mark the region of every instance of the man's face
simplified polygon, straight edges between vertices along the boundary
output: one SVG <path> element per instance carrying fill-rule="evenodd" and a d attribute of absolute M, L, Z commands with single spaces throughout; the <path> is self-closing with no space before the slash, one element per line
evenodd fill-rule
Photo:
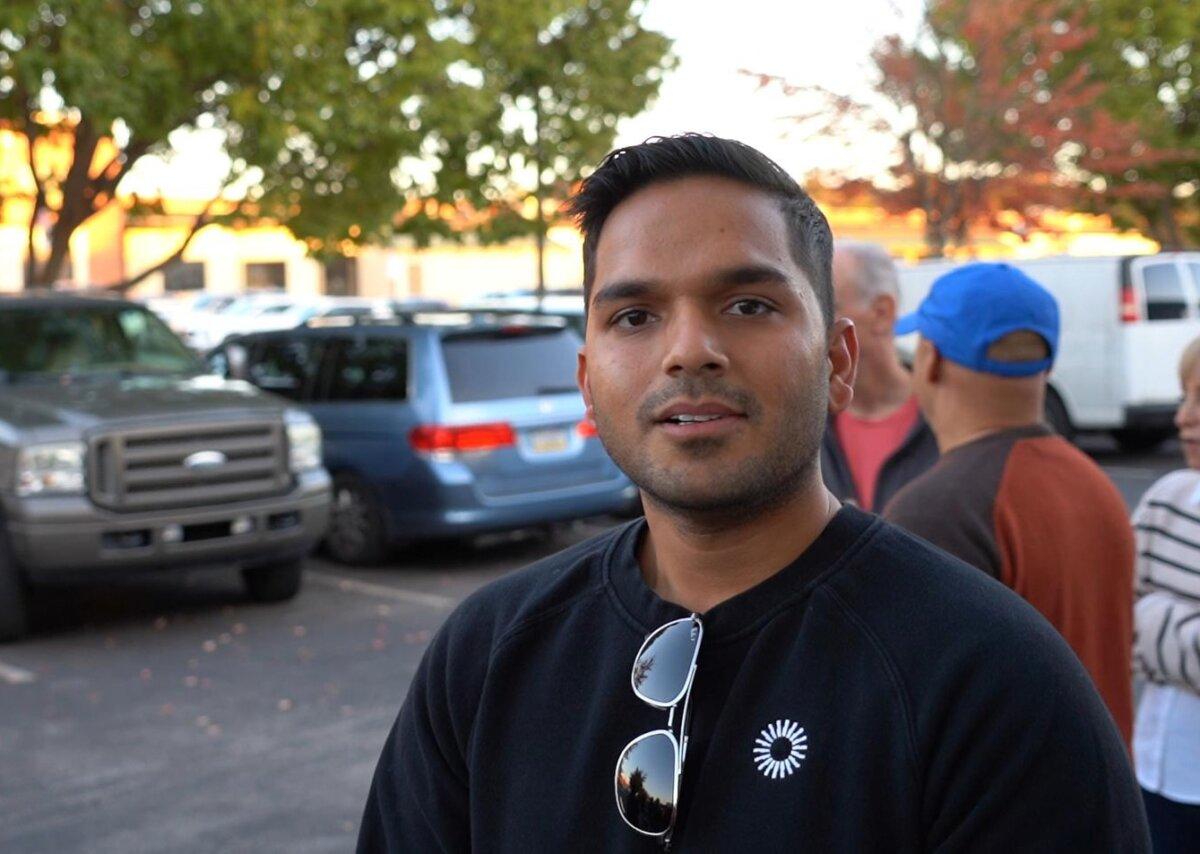
<path fill-rule="evenodd" d="M 852 329 L 842 320 L 828 334 L 813 287 L 791 256 L 785 221 L 775 198 L 763 192 L 720 177 L 691 177 L 649 186 L 626 199 L 609 215 L 599 238 L 588 316 L 587 341 L 579 359 L 579 382 L 609 455 L 654 502 L 677 511 L 727 516 L 747 514 L 790 497 L 814 471 L 826 410 L 848 405 L 856 352 Z"/>
<path fill-rule="evenodd" d="M 870 328 L 872 319 L 871 303 L 861 297 L 857 284 L 858 269 L 856 260 L 847 252 L 834 252 L 832 270 L 836 316 L 848 318 L 853 322 L 861 341 L 864 332 Z"/>

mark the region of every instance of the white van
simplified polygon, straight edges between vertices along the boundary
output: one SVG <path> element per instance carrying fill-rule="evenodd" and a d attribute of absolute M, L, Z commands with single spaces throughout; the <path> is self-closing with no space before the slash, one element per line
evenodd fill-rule
<path fill-rule="evenodd" d="M 1125 450 L 1150 448 L 1173 432 L 1172 416 L 1180 398 L 1176 366 L 1186 344 L 1200 335 L 1200 251 L 1126 257 L 1050 257 L 1033 260 L 1005 259 L 1048 289 L 1059 302 L 1062 327 L 1058 356 L 1050 377 L 1046 406 L 1046 419 L 1067 437 L 1078 431 L 1110 431 Z M 900 269 L 902 315 L 916 308 L 936 278 L 962 262 L 941 260 Z M 909 357 L 915 349 L 916 335 L 901 338 L 897 345 Z"/>

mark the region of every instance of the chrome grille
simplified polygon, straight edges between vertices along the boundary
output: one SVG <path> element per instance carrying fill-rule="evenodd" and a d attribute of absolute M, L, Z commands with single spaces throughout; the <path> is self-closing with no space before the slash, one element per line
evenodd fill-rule
<path fill-rule="evenodd" d="M 277 495 L 291 487 L 284 430 L 281 422 L 239 422 L 231 423 L 210 423 L 124 431 L 95 437 L 89 445 L 89 492 L 95 504 L 117 511 L 149 510 L 202 505 Z M 183 462 L 195 453 L 217 451 L 226 457 L 225 463 L 207 468 L 188 468 Z"/>

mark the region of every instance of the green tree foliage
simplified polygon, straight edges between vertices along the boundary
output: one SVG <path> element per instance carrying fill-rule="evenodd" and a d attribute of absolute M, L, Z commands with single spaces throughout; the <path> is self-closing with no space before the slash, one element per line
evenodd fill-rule
<path fill-rule="evenodd" d="M 1200 245 L 1200 42 L 1200 3 L 1195 0 L 1094 0 L 1084 5 L 1095 36 L 1066 59 L 1066 68 L 1085 67 L 1094 78 L 1120 82 L 1105 89 L 1099 102 L 1118 117 L 1137 123 L 1144 140 L 1143 149 L 1164 151 L 1171 156 L 1155 158 L 1137 157 L 1120 169 L 1102 171 L 1095 185 L 1104 208 L 1113 213 L 1121 224 L 1141 228 L 1167 248 Z"/>
<path fill-rule="evenodd" d="M 641 26 L 642 0 L 521 0 L 522 14 L 515 16 L 500 3 L 463 4 L 474 31 L 488 37 L 473 39 L 469 68 L 460 77 L 473 83 L 489 107 L 488 119 L 457 137 L 444 136 L 440 149 L 442 198 L 482 212 L 476 233 L 485 241 L 502 241 L 521 236 L 534 236 L 537 247 L 537 285 L 544 290 L 544 249 L 549 220 L 586 169 L 594 165 L 611 149 L 619 119 L 640 113 L 657 94 L 663 76 L 674 64 L 669 38 Z M 411 221 L 410 229 L 428 229 L 429 222 Z"/>
<path fill-rule="evenodd" d="M 52 283 L 65 267 L 71 233 L 114 200 L 117 186 L 143 157 L 169 155 L 174 132 L 210 128 L 222 132 L 230 165 L 225 184 L 251 187 L 235 212 L 216 200 L 195 224 L 241 213 L 276 219 L 315 248 L 386 237 L 392 229 L 400 193 L 416 184 L 402 164 L 484 122 L 489 107 L 477 86 L 466 85 L 454 70 L 471 59 L 473 33 L 464 11 L 443 0 L 6 0 L 0 7 L 0 124 L 35 143 L 50 137 L 72 141 L 66 163 L 43 162 L 31 155 L 37 193 L 30 223 L 28 283 Z M 527 0 L 491 0 L 486 4 L 511 27 L 538 12 Z M 49 223 L 48 256 L 35 259 L 34 225 Z"/>

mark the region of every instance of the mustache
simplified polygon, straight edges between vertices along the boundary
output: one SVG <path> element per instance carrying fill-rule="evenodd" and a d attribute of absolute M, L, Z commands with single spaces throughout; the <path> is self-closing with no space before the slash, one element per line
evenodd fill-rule
<path fill-rule="evenodd" d="M 642 422 L 653 422 L 658 411 L 670 402 L 680 399 L 711 399 L 725 404 L 744 413 L 749 420 L 755 418 L 761 413 L 761 406 L 754 396 L 717 379 L 705 379 L 692 376 L 685 376 L 649 394 L 640 404 L 637 412 L 638 420 Z"/>

